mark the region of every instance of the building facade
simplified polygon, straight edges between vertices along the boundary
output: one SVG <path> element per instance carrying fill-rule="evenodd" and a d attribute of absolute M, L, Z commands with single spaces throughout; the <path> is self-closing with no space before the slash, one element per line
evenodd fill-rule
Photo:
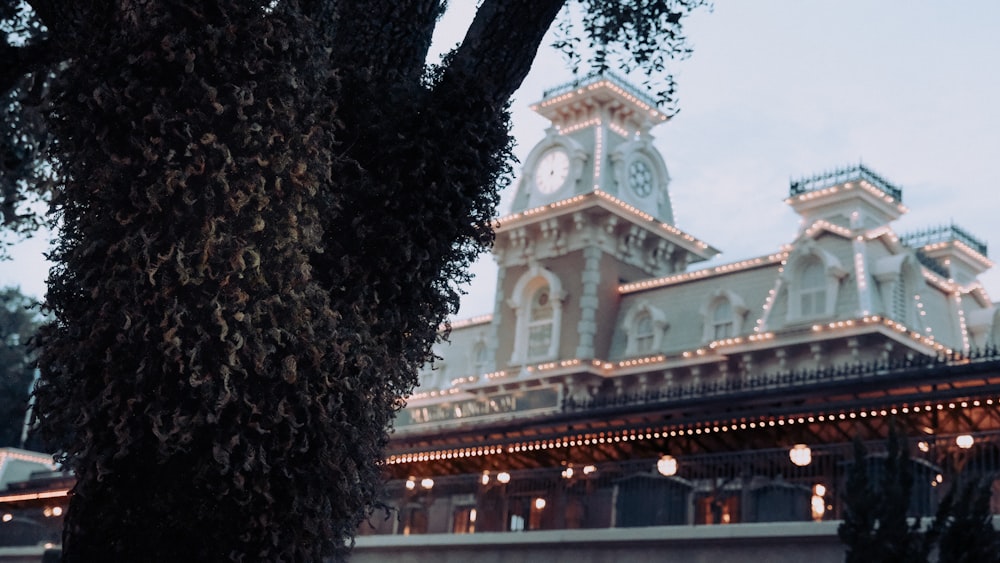
<path fill-rule="evenodd" d="M 620 78 L 602 73 L 550 91 L 532 108 L 552 123 L 525 161 L 510 215 L 498 219 L 494 252 L 499 269 L 493 314 L 452 323 L 449 336 L 434 348 L 439 359 L 424 369 L 420 385 L 399 414 L 387 458 L 389 518 L 373 520 L 363 534 L 459 533 L 837 519 L 845 469 L 852 461 L 851 437 L 870 441 L 870 455 L 877 458 L 891 419 L 912 443 L 916 476 L 914 512 L 929 513 L 950 481 L 973 472 L 990 475 L 998 466 L 1000 384 L 997 309 L 977 277 L 992 266 L 986 244 L 954 224 L 902 235 L 893 225 L 906 211 L 903 190 L 862 164 L 792 181 L 785 200 L 803 220 L 796 237 L 778 250 L 734 263 L 700 266 L 720 251 L 674 225 L 666 161 L 653 144 L 652 129 L 668 120 L 652 100 Z"/>

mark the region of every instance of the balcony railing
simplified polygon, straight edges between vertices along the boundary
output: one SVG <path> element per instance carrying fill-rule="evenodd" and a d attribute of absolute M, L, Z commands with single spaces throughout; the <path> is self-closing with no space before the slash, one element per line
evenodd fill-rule
<path fill-rule="evenodd" d="M 886 195 L 891 197 L 897 202 L 902 203 L 902 189 L 892 184 L 862 164 L 841 168 L 796 180 L 790 181 L 790 196 L 794 197 L 801 194 L 816 191 L 848 182 L 864 180 Z"/>
<path fill-rule="evenodd" d="M 975 251 L 984 256 L 988 256 L 988 248 L 987 243 L 954 224 L 923 229 L 902 235 L 900 239 L 903 244 L 917 248 L 940 242 L 959 241 L 970 247 Z"/>
<path fill-rule="evenodd" d="M 849 443 L 798 447 L 794 453 L 787 448 L 680 456 L 664 459 L 626 460 L 591 464 L 576 462 L 548 468 L 505 472 L 501 466 L 484 473 L 449 475 L 421 475 L 388 483 L 386 505 L 391 507 L 383 519 L 377 513 L 359 533 L 364 534 L 464 533 L 570 529 L 619 528 L 660 525 L 720 525 L 736 523 L 834 520 L 842 516 L 847 472 L 855 462 L 853 446 Z M 943 496 L 952 485 L 972 479 L 998 480 L 1000 476 L 1000 431 L 971 435 L 968 442 L 947 436 L 912 439 L 909 445 L 913 480 L 909 516 L 932 516 Z M 884 443 L 867 443 L 866 467 L 875 484 L 884 473 Z M 992 506 L 997 508 L 1000 496 L 995 492 Z"/>
<path fill-rule="evenodd" d="M 819 369 L 764 373 L 739 378 L 735 377 L 722 380 L 705 381 L 666 388 L 651 388 L 641 393 L 614 395 L 600 395 L 580 401 L 567 397 L 564 401 L 562 410 L 572 412 L 611 409 L 633 405 L 644 405 L 668 402 L 674 405 L 691 400 L 699 401 L 708 398 L 734 398 L 755 396 L 770 391 L 809 386 L 839 385 L 853 382 L 870 381 L 876 376 L 883 382 L 893 378 L 908 379 L 917 374 L 926 374 L 930 370 L 945 370 L 951 367 L 973 365 L 1000 367 L 1000 349 L 990 346 L 985 348 L 975 348 L 966 353 L 954 352 L 933 356 L 893 357 L 883 360 L 835 365 Z"/>
<path fill-rule="evenodd" d="M 574 80 L 546 90 L 543 93 L 543 99 L 547 99 L 558 96 L 565 93 L 571 92 L 581 87 L 597 82 L 601 79 L 608 79 L 627 92 L 631 95 L 653 108 L 658 108 L 658 103 L 653 97 L 637 88 L 624 78 L 613 72 L 605 70 L 600 72 L 593 72 Z"/>

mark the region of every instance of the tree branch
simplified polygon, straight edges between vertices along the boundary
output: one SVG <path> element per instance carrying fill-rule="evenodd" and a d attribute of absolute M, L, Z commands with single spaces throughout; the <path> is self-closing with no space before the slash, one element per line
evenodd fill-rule
<path fill-rule="evenodd" d="M 519 86 L 530 69 L 542 40 L 566 0 L 486 0 L 479 9 L 445 76 L 445 82 L 450 82 L 449 78 L 456 78 L 466 83 L 484 87 L 489 103 L 503 105 Z"/>

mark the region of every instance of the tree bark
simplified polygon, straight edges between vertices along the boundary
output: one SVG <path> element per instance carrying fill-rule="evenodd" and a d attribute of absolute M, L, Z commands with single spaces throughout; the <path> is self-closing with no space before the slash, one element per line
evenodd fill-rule
<path fill-rule="evenodd" d="M 456 309 L 467 267 L 490 244 L 499 188 L 511 179 L 508 100 L 526 76 L 546 31 L 566 0 L 484 0 L 461 46 L 439 67 L 427 70 L 424 63 L 443 0 L 283 0 L 268 11 L 267 2 L 174 0 L 86 2 L 31 0 L 53 35 L 50 53 L 72 54 L 54 81 L 52 121 L 62 182 L 58 205 L 63 231 L 53 256 L 59 264 L 50 276 L 48 304 L 57 319 L 43 330 L 37 403 L 40 423 L 79 477 L 66 520 L 66 560 L 311 561 L 343 549 L 380 497 L 382 455 L 394 414 L 412 389 L 444 322 Z"/>
<path fill-rule="evenodd" d="M 459 74 L 469 86 L 475 85 L 484 89 L 488 97 L 484 102 L 496 105 L 504 105 L 520 85 L 530 69 L 542 40 L 566 0 L 486 0 L 482 5 L 447 71 L 446 79 Z"/>
<path fill-rule="evenodd" d="M 444 8 L 440 0 L 377 0 L 368 2 L 338 2 L 332 24 L 333 31 L 331 60 L 334 66 L 346 70 L 363 71 L 372 82 L 385 86 L 392 81 L 402 80 L 408 82 L 419 80 L 423 74 L 425 61 L 435 26 Z"/>

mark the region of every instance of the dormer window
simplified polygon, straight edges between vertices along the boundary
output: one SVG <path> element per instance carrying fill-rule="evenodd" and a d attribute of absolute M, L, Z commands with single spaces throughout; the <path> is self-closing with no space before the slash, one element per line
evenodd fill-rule
<path fill-rule="evenodd" d="M 653 321 L 652 316 L 648 311 L 644 311 L 638 317 L 635 323 L 635 344 L 636 352 L 641 354 L 650 352 L 653 348 L 654 342 L 654 338 Z"/>
<path fill-rule="evenodd" d="M 628 338 L 625 352 L 627 356 L 647 355 L 655 353 L 661 349 L 663 336 L 668 326 L 665 315 L 661 310 L 644 301 L 631 308 L 625 317 L 623 329 Z"/>
<path fill-rule="evenodd" d="M 800 314 L 804 317 L 820 316 L 826 314 L 827 298 L 827 283 L 825 279 L 823 263 L 814 256 L 807 259 L 801 267 L 799 294 Z"/>
<path fill-rule="evenodd" d="M 787 321 L 792 322 L 829 317 L 835 312 L 840 282 L 848 273 L 840 264 L 836 257 L 816 245 L 815 241 L 809 240 L 802 244 L 794 257 L 789 259 L 789 265 L 782 276 L 783 283 L 787 284 L 788 314 Z"/>
<path fill-rule="evenodd" d="M 732 305 L 728 299 L 723 298 L 718 300 L 713 309 L 712 316 L 712 321 L 713 339 L 718 340 L 730 338 L 734 335 L 734 323 Z"/>
<path fill-rule="evenodd" d="M 720 289 L 714 292 L 700 310 L 704 325 L 703 340 L 708 342 L 732 338 L 741 334 L 743 330 L 743 325 L 748 309 L 740 296 L 732 291 Z"/>

